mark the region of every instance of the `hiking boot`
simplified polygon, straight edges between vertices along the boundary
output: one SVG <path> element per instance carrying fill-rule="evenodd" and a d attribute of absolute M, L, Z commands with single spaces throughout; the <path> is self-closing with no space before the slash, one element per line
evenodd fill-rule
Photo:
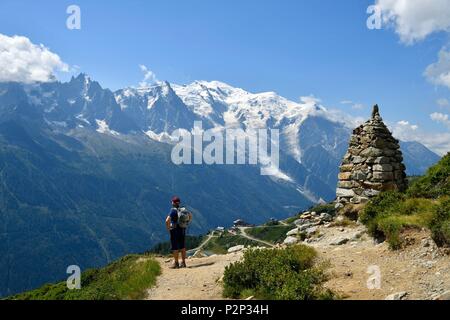
<path fill-rule="evenodd" d="M 179 263 L 177 262 L 175 262 L 168 268 L 172 269 L 176 269 L 180 268 Z"/>
<path fill-rule="evenodd" d="M 182 262 L 179 267 L 180 268 L 186 268 L 186 263 L 184 262 Z"/>

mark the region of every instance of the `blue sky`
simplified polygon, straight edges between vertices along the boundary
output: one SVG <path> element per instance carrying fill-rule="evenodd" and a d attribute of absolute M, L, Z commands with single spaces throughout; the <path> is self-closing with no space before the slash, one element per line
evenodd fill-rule
<path fill-rule="evenodd" d="M 123 87 L 138 84 L 144 76 L 138 65 L 143 64 L 153 71 L 158 79 L 181 84 L 199 80 L 219 80 L 252 92 L 273 91 L 297 102 L 300 96 L 311 95 L 320 98 L 325 106 L 344 110 L 352 115 L 367 117 L 373 104 L 380 104 L 384 118 L 394 124 L 401 123 L 418 126 L 423 134 L 449 135 L 447 143 L 450 147 L 449 121 L 444 118 L 450 111 L 446 110 L 445 99 L 450 100 L 449 87 L 430 82 L 424 75 L 426 68 L 438 60 L 438 53 L 449 44 L 446 24 L 413 43 L 406 43 L 394 25 L 380 30 L 369 30 L 365 24 L 369 16 L 365 9 L 376 1 L 348 0 L 342 1 L 322 0 L 240 1 L 234 0 L 220 1 L 202 0 L 180 1 L 54 1 L 48 0 L 40 1 L 2 0 L 0 4 L 0 34 L 25 36 L 36 44 L 43 44 L 72 67 L 77 66 L 104 86 L 114 90 Z M 66 29 L 67 7 L 76 3 L 81 9 L 81 30 Z M 438 6 L 448 0 L 430 0 Z M 354 104 L 363 104 L 365 108 L 354 109 Z M 433 138 L 428 135 L 428 145 L 431 146 Z M 400 18 L 409 13 L 397 12 Z M 59 77 L 64 80 L 68 78 L 67 74 Z M 352 104 L 341 104 L 348 99 Z M 434 112 L 441 116 L 431 117 Z M 443 101 L 439 107 L 437 100 Z"/>

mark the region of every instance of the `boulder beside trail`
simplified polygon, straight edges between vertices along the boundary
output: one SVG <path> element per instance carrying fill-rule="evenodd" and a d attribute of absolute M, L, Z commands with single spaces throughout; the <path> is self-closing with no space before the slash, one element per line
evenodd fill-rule
<path fill-rule="evenodd" d="M 235 246 L 228 249 L 228 253 L 236 253 L 241 251 L 245 249 L 245 246 L 243 245 L 237 245 L 239 246 Z"/>
<path fill-rule="evenodd" d="M 284 240 L 284 244 L 289 245 L 293 245 L 299 242 L 299 239 L 295 237 L 290 236 L 288 237 Z"/>
<path fill-rule="evenodd" d="M 330 245 L 337 246 L 345 244 L 349 242 L 351 240 L 347 237 L 339 237 L 335 239 L 330 243 Z"/>
<path fill-rule="evenodd" d="M 299 234 L 300 233 L 299 228 L 294 228 L 296 229 L 291 230 L 285 234 L 287 235 L 285 236 L 294 236 Z"/>

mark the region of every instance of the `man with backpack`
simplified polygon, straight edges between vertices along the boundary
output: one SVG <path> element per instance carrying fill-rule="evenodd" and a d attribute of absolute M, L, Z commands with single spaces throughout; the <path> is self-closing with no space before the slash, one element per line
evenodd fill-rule
<path fill-rule="evenodd" d="M 188 226 L 192 220 L 192 214 L 183 207 L 181 207 L 181 200 L 177 197 L 172 198 L 172 208 L 169 215 L 166 219 L 166 227 L 170 234 L 171 245 L 171 249 L 173 253 L 174 261 L 173 266 L 172 264 L 171 269 L 186 268 L 186 246 L 185 244 L 186 230 Z M 180 265 L 179 263 L 179 254 L 181 250 L 182 262 Z"/>

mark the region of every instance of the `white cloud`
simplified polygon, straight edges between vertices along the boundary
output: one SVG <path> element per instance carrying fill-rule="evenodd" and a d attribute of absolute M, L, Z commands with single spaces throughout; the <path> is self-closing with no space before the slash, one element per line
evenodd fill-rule
<path fill-rule="evenodd" d="M 430 115 L 430 117 L 433 121 L 444 124 L 445 125 L 450 128 L 450 122 L 449 115 L 441 113 L 435 112 Z"/>
<path fill-rule="evenodd" d="M 155 73 L 150 70 L 144 65 L 139 65 L 139 66 L 141 70 L 144 74 L 144 78 L 139 84 L 140 87 L 148 87 L 149 85 L 154 83 L 158 81 Z"/>
<path fill-rule="evenodd" d="M 410 121 L 408 121 L 403 120 L 398 122 L 397 123 L 398 126 L 412 130 L 417 130 L 419 128 L 418 125 L 412 125 L 408 122 Z"/>
<path fill-rule="evenodd" d="M 389 26 L 393 27 L 403 43 L 412 44 L 423 40 L 432 34 L 439 32 L 450 32 L 450 0 L 377 0 L 376 4 L 380 9 L 384 23 Z M 428 81 L 436 85 L 445 86 L 450 88 L 450 51 L 444 47 L 439 53 L 438 61 L 428 66 L 425 71 L 424 74 Z"/>
<path fill-rule="evenodd" d="M 47 82 L 55 80 L 54 73 L 58 71 L 69 72 L 69 66 L 63 62 L 58 55 L 52 52 L 44 46 L 33 44 L 28 38 L 21 36 L 16 36 L 10 37 L 0 33 L 0 82 L 21 82 L 25 83 L 40 82 Z"/>
<path fill-rule="evenodd" d="M 395 137 L 403 141 L 415 141 L 421 143 L 431 150 L 435 152 L 440 155 L 444 155 L 450 151 L 450 132 L 438 133 L 432 133 L 428 131 L 421 130 L 418 125 L 412 125 L 407 121 L 399 121 L 399 122 L 389 126 L 390 129 Z"/>
<path fill-rule="evenodd" d="M 361 117 L 357 117 L 350 115 L 339 109 L 335 108 L 327 108 L 321 104 L 322 100 L 318 98 L 313 95 L 305 96 L 300 97 L 300 102 L 308 106 L 319 106 L 319 109 L 314 111 L 316 115 L 320 115 L 324 116 L 330 120 L 336 122 L 344 124 L 347 128 L 352 129 L 364 123 L 365 119 Z"/>
<path fill-rule="evenodd" d="M 409 44 L 423 40 L 433 33 L 441 31 L 450 32 L 450 0 L 377 0 L 376 4 L 380 8 L 384 22 L 394 27 L 402 42 Z"/>
<path fill-rule="evenodd" d="M 438 106 L 442 108 L 446 108 L 450 106 L 450 102 L 445 98 L 441 98 L 436 101 L 436 102 Z"/>
<path fill-rule="evenodd" d="M 429 81 L 434 84 L 439 85 L 445 86 L 450 88 L 450 52 L 443 48 L 439 53 L 438 61 L 432 64 L 427 67 L 424 74 Z"/>
<path fill-rule="evenodd" d="M 300 97 L 300 99 L 301 103 L 313 105 L 321 103 L 321 99 L 317 98 L 313 95 L 309 95 L 311 96 L 304 96 Z"/>
<path fill-rule="evenodd" d="M 362 104 L 360 103 L 356 103 L 352 105 L 352 109 L 357 110 L 361 110 L 365 108 L 366 107 Z"/>
<path fill-rule="evenodd" d="M 336 122 L 344 123 L 345 126 L 350 129 L 354 129 L 362 124 L 366 121 L 366 119 L 362 117 L 356 117 L 352 115 L 350 115 L 338 109 L 328 109 L 327 114 L 328 118 Z"/>
<path fill-rule="evenodd" d="M 356 103 L 350 100 L 346 100 L 339 102 L 344 105 L 351 105 L 351 108 L 355 110 L 361 110 L 365 108 L 365 105 L 361 103 Z"/>

